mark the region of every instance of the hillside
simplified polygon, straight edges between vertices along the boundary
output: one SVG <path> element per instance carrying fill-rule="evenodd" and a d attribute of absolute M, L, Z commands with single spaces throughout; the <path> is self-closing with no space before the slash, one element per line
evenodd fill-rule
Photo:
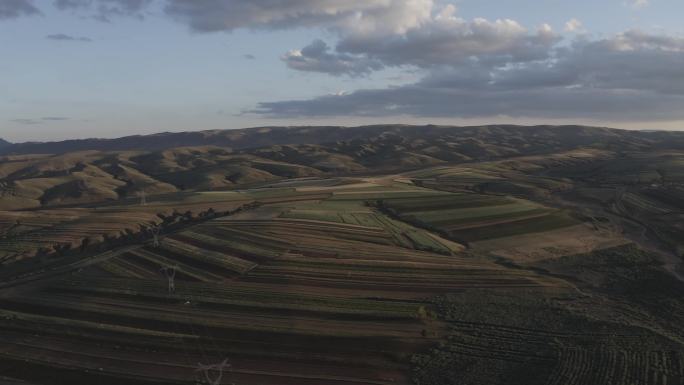
<path fill-rule="evenodd" d="M 530 127 L 508 126 L 458 127 L 426 126 L 371 126 L 349 128 L 315 127 L 271 128 L 156 135 L 122 139 L 12 145 L 4 150 L 16 154 L 0 157 L 0 209 L 20 209 L 89 203 L 180 191 L 228 189 L 288 178 L 333 176 L 385 172 L 399 172 L 429 167 L 493 160 L 524 156 L 552 154 L 579 149 L 590 149 L 610 158 L 628 152 L 639 152 L 649 149 L 684 149 L 684 133 L 640 132 L 573 126 L 540 126 Z M 62 153 L 61 149 L 83 147 L 80 151 Z M 41 155 L 20 155 L 22 151 L 48 153 Z M 180 144 L 186 146 L 163 149 L 154 148 Z M 151 148 L 140 149 L 152 142 Z M 208 141 L 214 145 L 198 145 Z"/>

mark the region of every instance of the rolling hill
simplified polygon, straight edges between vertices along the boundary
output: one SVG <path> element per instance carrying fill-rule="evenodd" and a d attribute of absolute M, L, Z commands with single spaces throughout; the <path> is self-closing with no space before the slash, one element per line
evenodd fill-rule
<path fill-rule="evenodd" d="M 424 168 L 535 155 L 545 155 L 580 149 L 591 150 L 605 158 L 650 149 L 684 148 L 684 133 L 642 132 L 575 126 L 492 126 L 470 127 L 422 126 L 387 126 L 358 127 L 280 127 L 186 133 L 171 133 L 115 139 L 13 144 L 0 149 L 5 155 L 0 160 L 0 191 L 3 197 L 0 209 L 20 209 L 64 205 L 83 204 L 139 196 L 144 192 L 149 195 L 179 191 L 228 189 L 288 178 L 332 176 L 385 172 L 399 172 Z"/>

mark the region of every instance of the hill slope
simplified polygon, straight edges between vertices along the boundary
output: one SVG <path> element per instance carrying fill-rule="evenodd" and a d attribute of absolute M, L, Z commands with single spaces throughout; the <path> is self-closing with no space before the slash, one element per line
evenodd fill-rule
<path fill-rule="evenodd" d="M 46 206 L 81 204 L 139 196 L 144 192 L 148 195 L 175 192 L 181 190 L 208 190 L 225 189 L 288 178 L 351 175 L 385 172 L 392 173 L 431 167 L 483 161 L 490 161 L 523 156 L 556 154 L 581 149 L 602 158 L 614 158 L 628 152 L 637 153 L 659 149 L 684 149 L 684 133 L 640 132 L 577 126 L 492 126 L 470 127 L 420 126 L 370 126 L 353 128 L 319 127 L 267 128 L 156 135 L 139 137 L 137 143 L 130 138 L 10 145 L 4 152 L 47 152 L 53 155 L 6 155 L 0 159 L 0 209 L 22 209 Z M 74 147 L 96 147 L 98 148 L 61 153 L 62 149 Z M 154 149 L 180 143 L 195 146 Z M 197 146 L 201 142 L 214 142 L 213 146 Z"/>

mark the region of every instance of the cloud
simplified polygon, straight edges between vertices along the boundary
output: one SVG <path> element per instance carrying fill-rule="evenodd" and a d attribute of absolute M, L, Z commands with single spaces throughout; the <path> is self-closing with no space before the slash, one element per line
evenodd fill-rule
<path fill-rule="evenodd" d="M 414 86 L 380 90 L 360 90 L 348 95 L 334 96 L 324 96 L 310 100 L 271 102 L 262 103 L 252 112 L 272 117 L 285 118 L 348 116 L 381 117 L 401 115 L 432 118 L 470 118 L 503 116 L 507 117 L 530 118 L 608 119 L 618 121 L 641 121 L 681 119 L 684 115 L 681 110 L 684 97 L 678 96 L 664 99 L 652 93 L 605 90 L 592 91 L 579 89 L 571 89 L 561 92 L 551 89 L 539 89 L 493 92 L 452 89 L 431 88 Z"/>
<path fill-rule="evenodd" d="M 61 41 L 67 41 L 88 42 L 92 42 L 92 39 L 85 37 L 76 37 L 59 33 L 61 34 L 54 34 L 48 35 L 47 34 L 46 39 L 50 40 Z"/>
<path fill-rule="evenodd" d="M 583 30 L 583 23 L 577 19 L 573 18 L 568 21 L 565 24 L 564 30 L 567 32 L 579 32 Z"/>
<path fill-rule="evenodd" d="M 254 60 L 256 59 L 255 55 L 251 54 L 246 54 L 242 56 L 244 57 L 243 58 L 247 59 L 248 60 Z"/>
<path fill-rule="evenodd" d="M 342 75 L 359 76 L 368 74 L 383 67 L 379 61 L 361 57 L 356 57 L 344 54 L 331 54 L 329 46 L 323 40 L 317 40 L 300 50 L 294 50 L 289 52 L 282 57 L 282 60 L 287 63 L 288 67 L 300 71 L 316 72 L 327 73 L 333 75 Z"/>
<path fill-rule="evenodd" d="M 548 55 L 550 48 L 560 39 L 548 25 L 543 25 L 532 32 L 514 20 L 504 19 L 491 21 L 481 18 L 468 21 L 456 16 L 456 8 L 452 5 L 448 5 L 412 27 L 399 31 L 378 30 L 361 27 L 339 30 L 340 39 L 335 48 L 335 52 L 331 52 L 319 41 L 315 41 L 302 50 L 294 50 L 285 56 L 285 60 L 292 69 L 321 72 L 328 72 L 333 75 L 347 74 L 352 75 L 363 74 L 386 67 L 408 66 L 427 69 L 439 66 L 466 66 L 475 61 L 482 67 L 491 67 L 501 63 L 520 62 L 545 59 Z M 311 51 L 307 56 L 305 50 Z"/>
<path fill-rule="evenodd" d="M 40 121 L 40 120 L 24 118 L 20 118 L 18 119 L 14 119 L 10 120 L 10 122 L 27 125 L 34 125 L 42 123 Z"/>
<path fill-rule="evenodd" d="M 4 20 L 17 18 L 23 16 L 37 15 L 41 13 L 33 4 L 32 0 L 0 0 L 0 20 Z"/>
<path fill-rule="evenodd" d="M 541 118 L 583 118 L 638 121 L 684 119 L 684 42 L 682 37 L 649 34 L 641 31 L 629 31 L 604 39 L 592 40 L 582 37 L 569 44 L 560 44 L 549 49 L 544 58 L 516 62 L 513 54 L 508 61 L 481 64 L 477 59 L 464 62 L 454 61 L 447 65 L 426 67 L 423 78 L 413 84 L 385 89 L 362 90 L 342 95 L 327 95 L 312 99 L 261 103 L 251 112 L 272 117 L 359 116 L 387 116 L 404 114 L 421 117 L 451 117 L 466 118 L 499 116 Z"/>
<path fill-rule="evenodd" d="M 71 120 L 67 117 L 43 117 L 41 118 L 25 118 L 13 119 L 9 121 L 11 122 L 26 125 L 36 125 L 48 122 Z"/>
<path fill-rule="evenodd" d="M 177 20 L 187 24 L 196 32 L 230 31 L 241 28 L 258 29 L 283 29 L 303 27 L 317 27 L 362 30 L 376 30 L 401 31 L 415 26 L 429 16 L 433 1 L 428 0 L 247 0 L 167 0 L 166 13 Z"/>
<path fill-rule="evenodd" d="M 484 65 L 506 61 L 526 61 L 543 58 L 547 55 L 549 47 L 555 43 L 555 37 L 551 31 L 545 27 L 534 34 L 528 34 L 527 30 L 513 20 L 501 20 L 491 21 L 479 19 L 469 22 L 458 19 L 451 20 L 438 20 L 404 34 L 385 37 L 370 36 L 361 38 L 351 37 L 342 40 L 337 47 L 338 51 L 362 55 L 366 55 L 370 58 L 378 59 L 387 64 L 397 66 L 406 65 L 427 68 L 437 65 L 459 65 L 475 59 Z"/>
<path fill-rule="evenodd" d="M 638 9 L 644 8 L 650 5 L 650 0 L 631 0 L 631 2 L 630 4 L 633 8 Z"/>
<path fill-rule="evenodd" d="M 141 18 L 144 16 L 144 12 L 153 2 L 153 0 L 55 0 L 54 5 L 61 10 L 69 10 L 79 13 L 83 13 L 89 16 L 102 21 L 109 22 L 112 17 L 125 16 L 131 16 Z"/>

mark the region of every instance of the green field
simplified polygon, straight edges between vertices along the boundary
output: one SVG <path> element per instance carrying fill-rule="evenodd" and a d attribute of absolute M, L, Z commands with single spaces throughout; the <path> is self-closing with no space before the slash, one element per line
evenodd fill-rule
<path fill-rule="evenodd" d="M 399 199 L 386 199 L 378 201 L 379 207 L 405 221 L 446 234 L 456 240 L 468 243 L 518 235 L 548 231 L 575 225 L 579 222 L 567 214 L 532 202 L 514 198 L 476 194 L 450 194 L 446 196 L 423 200 L 415 198 Z"/>

